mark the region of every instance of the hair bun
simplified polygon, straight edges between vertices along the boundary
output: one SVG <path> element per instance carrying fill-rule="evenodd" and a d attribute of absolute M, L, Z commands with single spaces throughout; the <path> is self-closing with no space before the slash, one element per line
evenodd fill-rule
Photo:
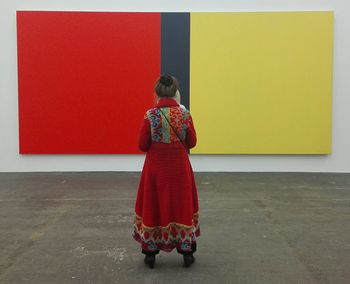
<path fill-rule="evenodd" d="M 162 75 L 160 78 L 160 83 L 164 85 L 165 86 L 171 86 L 173 82 L 173 78 L 169 75 L 165 74 L 167 75 Z"/>

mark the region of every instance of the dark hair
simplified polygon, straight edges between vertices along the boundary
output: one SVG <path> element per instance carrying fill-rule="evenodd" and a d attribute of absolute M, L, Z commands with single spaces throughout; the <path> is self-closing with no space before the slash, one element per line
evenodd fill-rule
<path fill-rule="evenodd" d="M 164 74 L 160 76 L 155 85 L 154 89 L 156 93 L 159 97 L 174 97 L 176 93 L 179 88 L 179 84 L 178 80 L 174 77 L 168 74 Z"/>

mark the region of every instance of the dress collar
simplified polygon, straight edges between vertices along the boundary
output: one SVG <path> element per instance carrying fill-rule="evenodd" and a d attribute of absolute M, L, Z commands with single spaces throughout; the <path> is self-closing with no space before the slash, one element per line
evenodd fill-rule
<path fill-rule="evenodd" d="M 160 98 L 158 102 L 157 107 L 162 107 L 175 106 L 179 106 L 179 105 L 175 99 L 171 98 Z"/>

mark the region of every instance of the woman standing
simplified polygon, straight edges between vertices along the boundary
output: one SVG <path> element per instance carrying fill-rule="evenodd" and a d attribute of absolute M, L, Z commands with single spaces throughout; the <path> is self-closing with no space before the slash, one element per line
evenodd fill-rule
<path fill-rule="evenodd" d="M 195 260 L 193 254 L 196 250 L 196 238 L 200 235 L 198 199 L 196 186 L 192 169 L 188 155 L 188 150 L 196 145 L 196 134 L 190 112 L 180 104 L 179 83 L 175 77 L 168 75 L 162 75 L 155 84 L 155 91 L 157 95 L 157 105 L 146 112 L 140 132 L 139 139 L 139 147 L 142 151 L 147 152 L 142 172 L 136 199 L 133 238 L 141 244 L 142 252 L 145 256 L 145 263 L 152 269 L 154 265 L 156 255 L 161 250 L 169 253 L 175 248 L 183 257 L 185 267 L 189 267 Z"/>

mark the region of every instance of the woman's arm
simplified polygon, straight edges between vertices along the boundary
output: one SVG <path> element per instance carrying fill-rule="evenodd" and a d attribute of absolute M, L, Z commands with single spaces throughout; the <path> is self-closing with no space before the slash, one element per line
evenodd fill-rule
<path fill-rule="evenodd" d="M 138 141 L 139 149 L 144 152 L 147 152 L 149 149 L 152 142 L 151 138 L 151 134 L 150 123 L 146 115 L 145 116 L 141 126 L 139 133 L 139 137 Z"/>
<path fill-rule="evenodd" d="M 193 148 L 196 145 L 197 141 L 196 133 L 193 121 L 190 113 L 188 119 L 187 123 L 186 136 L 185 142 L 188 148 L 189 149 Z"/>

